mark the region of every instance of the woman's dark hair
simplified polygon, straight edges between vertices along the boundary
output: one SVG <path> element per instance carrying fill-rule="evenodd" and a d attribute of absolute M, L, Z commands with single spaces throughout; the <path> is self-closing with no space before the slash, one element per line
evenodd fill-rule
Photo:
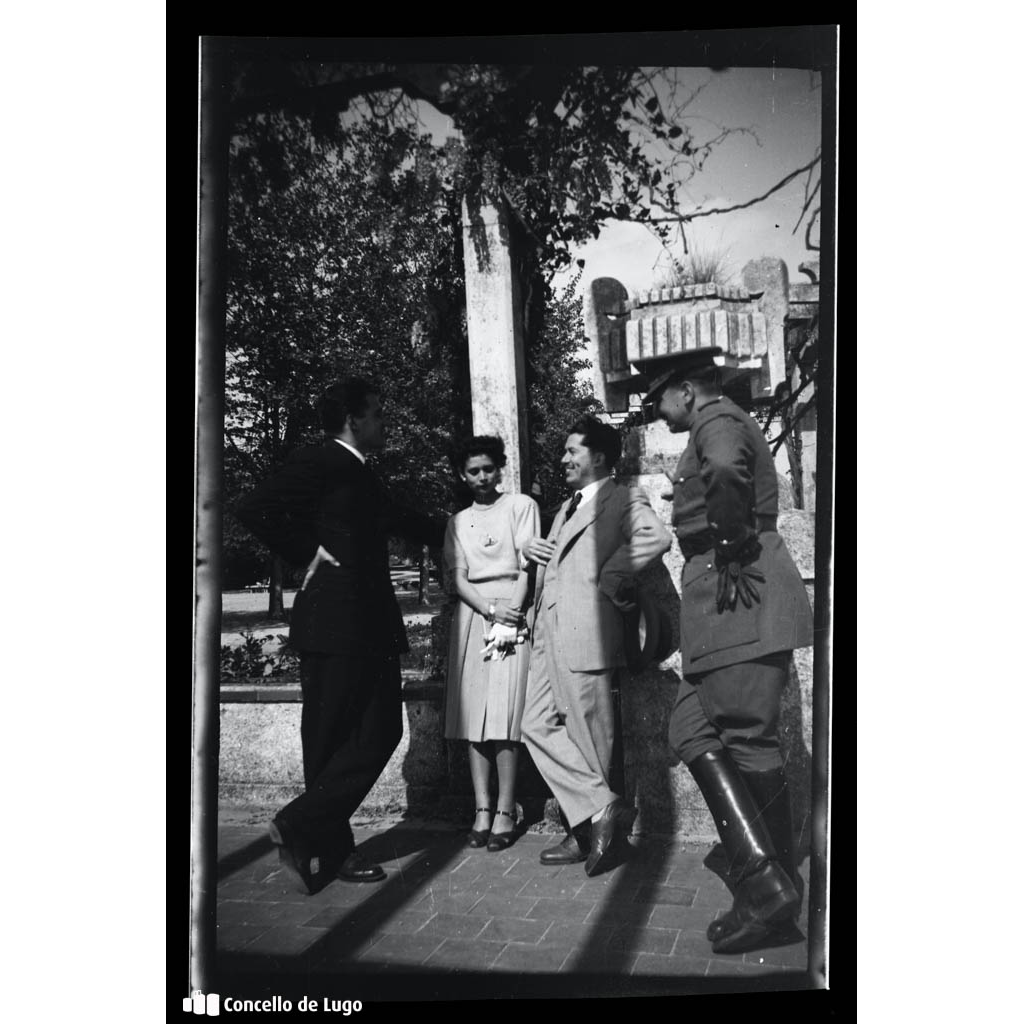
<path fill-rule="evenodd" d="M 461 473 L 464 469 L 467 461 L 474 456 L 487 456 L 491 458 L 497 468 L 503 468 L 507 462 L 504 443 L 500 437 L 487 435 L 480 435 L 468 438 L 458 443 L 455 453 L 454 464 L 457 472 Z"/>
<path fill-rule="evenodd" d="M 319 409 L 323 430 L 327 435 L 336 436 L 344 431 L 349 416 L 358 417 L 365 413 L 370 395 L 380 395 L 379 388 L 373 383 L 357 377 L 350 377 L 330 386 L 320 398 Z"/>
<path fill-rule="evenodd" d="M 622 446 L 620 434 L 616 428 L 597 419 L 591 415 L 585 415 L 570 427 L 568 434 L 581 434 L 583 445 L 595 452 L 601 452 L 605 457 L 605 463 L 609 470 L 615 466 L 621 456 Z"/>

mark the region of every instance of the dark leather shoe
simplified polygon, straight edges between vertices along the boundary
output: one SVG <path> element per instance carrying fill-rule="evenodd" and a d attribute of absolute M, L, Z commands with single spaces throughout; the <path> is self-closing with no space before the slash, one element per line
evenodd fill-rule
<path fill-rule="evenodd" d="M 268 832 L 273 843 L 278 847 L 280 863 L 296 883 L 299 890 L 312 895 L 318 893 L 334 880 L 335 874 L 333 860 L 312 853 L 307 846 L 282 819 L 276 818 L 268 825 Z"/>
<path fill-rule="evenodd" d="M 386 879 L 386 874 L 379 864 L 371 861 L 359 853 L 354 851 L 342 862 L 337 872 L 337 877 L 342 880 L 352 882 L 377 882 Z"/>
<path fill-rule="evenodd" d="M 583 849 L 575 836 L 570 834 L 566 836 L 558 845 L 544 849 L 540 855 L 540 863 L 548 865 L 560 865 L 578 863 L 587 859 L 587 852 Z"/>
<path fill-rule="evenodd" d="M 591 849 L 585 865 L 585 871 L 588 876 L 593 876 L 610 867 L 616 855 L 616 848 L 628 835 L 637 814 L 636 808 L 617 797 L 607 809 L 601 818 L 591 826 Z"/>

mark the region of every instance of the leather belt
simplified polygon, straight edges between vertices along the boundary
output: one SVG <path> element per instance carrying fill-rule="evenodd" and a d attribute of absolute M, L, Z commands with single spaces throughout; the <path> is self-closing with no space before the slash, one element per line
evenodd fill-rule
<path fill-rule="evenodd" d="M 715 545 L 714 537 L 708 529 L 699 533 L 679 539 L 680 547 L 684 559 L 689 560 L 695 556 L 713 549 Z"/>
<path fill-rule="evenodd" d="M 715 538 L 711 531 L 706 529 L 695 534 L 679 539 L 680 548 L 684 558 L 688 560 L 696 555 L 712 550 L 715 546 Z M 755 527 L 758 534 L 777 531 L 777 517 L 773 515 L 759 515 L 755 516 Z"/>

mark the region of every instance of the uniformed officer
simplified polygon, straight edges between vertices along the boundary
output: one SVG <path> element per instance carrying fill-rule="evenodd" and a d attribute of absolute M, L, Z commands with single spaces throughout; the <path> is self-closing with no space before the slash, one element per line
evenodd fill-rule
<path fill-rule="evenodd" d="M 673 476 L 673 525 L 685 560 L 681 591 L 682 680 L 669 725 L 669 743 L 697 781 L 722 839 L 705 863 L 724 875 L 735 897 L 730 912 L 712 922 L 707 931 L 715 952 L 741 952 L 785 939 L 800 908 L 789 796 L 779 747 L 778 728 L 781 695 L 788 676 L 791 650 L 813 643 L 812 614 L 802 579 L 776 527 L 778 492 L 774 461 L 762 432 L 747 413 L 722 393 L 720 374 L 713 358 L 722 350 L 707 348 L 646 364 L 649 389 L 643 403 L 648 421 L 660 416 L 674 433 L 689 431 L 689 442 Z"/>

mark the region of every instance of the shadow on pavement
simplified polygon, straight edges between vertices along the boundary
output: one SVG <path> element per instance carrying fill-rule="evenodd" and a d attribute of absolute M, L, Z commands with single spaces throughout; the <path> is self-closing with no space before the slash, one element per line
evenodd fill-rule
<path fill-rule="evenodd" d="M 359 851 L 379 862 L 397 861 L 397 866 L 389 866 L 387 880 L 381 884 L 358 885 L 335 882 L 314 897 L 298 893 L 282 872 L 274 872 L 265 883 L 267 894 L 308 911 L 307 929 L 290 929 L 294 932 L 308 930 L 309 945 L 300 945 L 292 951 L 218 952 L 216 975 L 221 992 L 247 992 L 283 994 L 282 987 L 293 974 L 304 977 L 302 992 L 309 990 L 309 976 L 360 973 L 381 969 L 376 965 L 357 961 L 359 954 L 371 946 L 382 925 L 423 898 L 430 889 L 424 885 L 436 877 L 450 880 L 454 862 L 464 856 L 464 836 L 456 833 L 430 833 L 398 826 L 360 842 Z M 223 860 L 234 859 L 234 870 L 266 853 L 270 840 L 253 842 Z M 294 923 L 303 915 L 301 910 L 288 919 Z"/>
<path fill-rule="evenodd" d="M 249 865 L 257 861 L 275 848 L 268 835 L 265 835 L 218 859 L 217 866 L 217 881 L 222 881 Z"/>
<path fill-rule="evenodd" d="M 437 914 L 449 926 L 474 917 L 466 908 L 476 900 L 474 881 L 483 861 L 474 859 L 461 832 L 431 831 L 399 825 L 360 842 L 360 851 L 387 866 L 389 879 L 377 886 L 334 883 L 312 898 L 296 892 L 277 870 L 254 884 L 262 900 L 236 896 L 227 901 L 273 912 L 274 921 L 255 926 L 224 921 L 224 930 L 252 927 L 256 936 L 249 944 L 232 952 L 219 951 L 211 987 L 223 997 L 269 999 L 275 996 L 292 1000 L 335 998 L 364 1001 L 477 1000 L 643 996 L 807 990 L 814 987 L 805 971 L 767 969 L 749 973 L 705 974 L 703 966 L 688 975 L 686 961 L 676 957 L 671 975 L 659 972 L 653 956 L 642 973 L 629 974 L 638 955 L 660 952 L 648 920 L 670 870 L 671 845 L 656 841 L 646 843 L 623 864 L 604 875 L 581 881 L 598 910 L 592 929 L 571 958 L 547 971 L 482 969 L 472 959 L 473 949 L 495 945 L 426 925 Z M 256 859 L 267 844 L 261 838 L 222 859 L 222 869 L 238 870 Z M 446 942 L 456 944 L 459 954 L 413 966 L 409 957 L 426 959 Z M 692 900 L 693 891 L 678 886 L 681 903 Z M 702 921 L 708 910 L 693 908 Z"/>

